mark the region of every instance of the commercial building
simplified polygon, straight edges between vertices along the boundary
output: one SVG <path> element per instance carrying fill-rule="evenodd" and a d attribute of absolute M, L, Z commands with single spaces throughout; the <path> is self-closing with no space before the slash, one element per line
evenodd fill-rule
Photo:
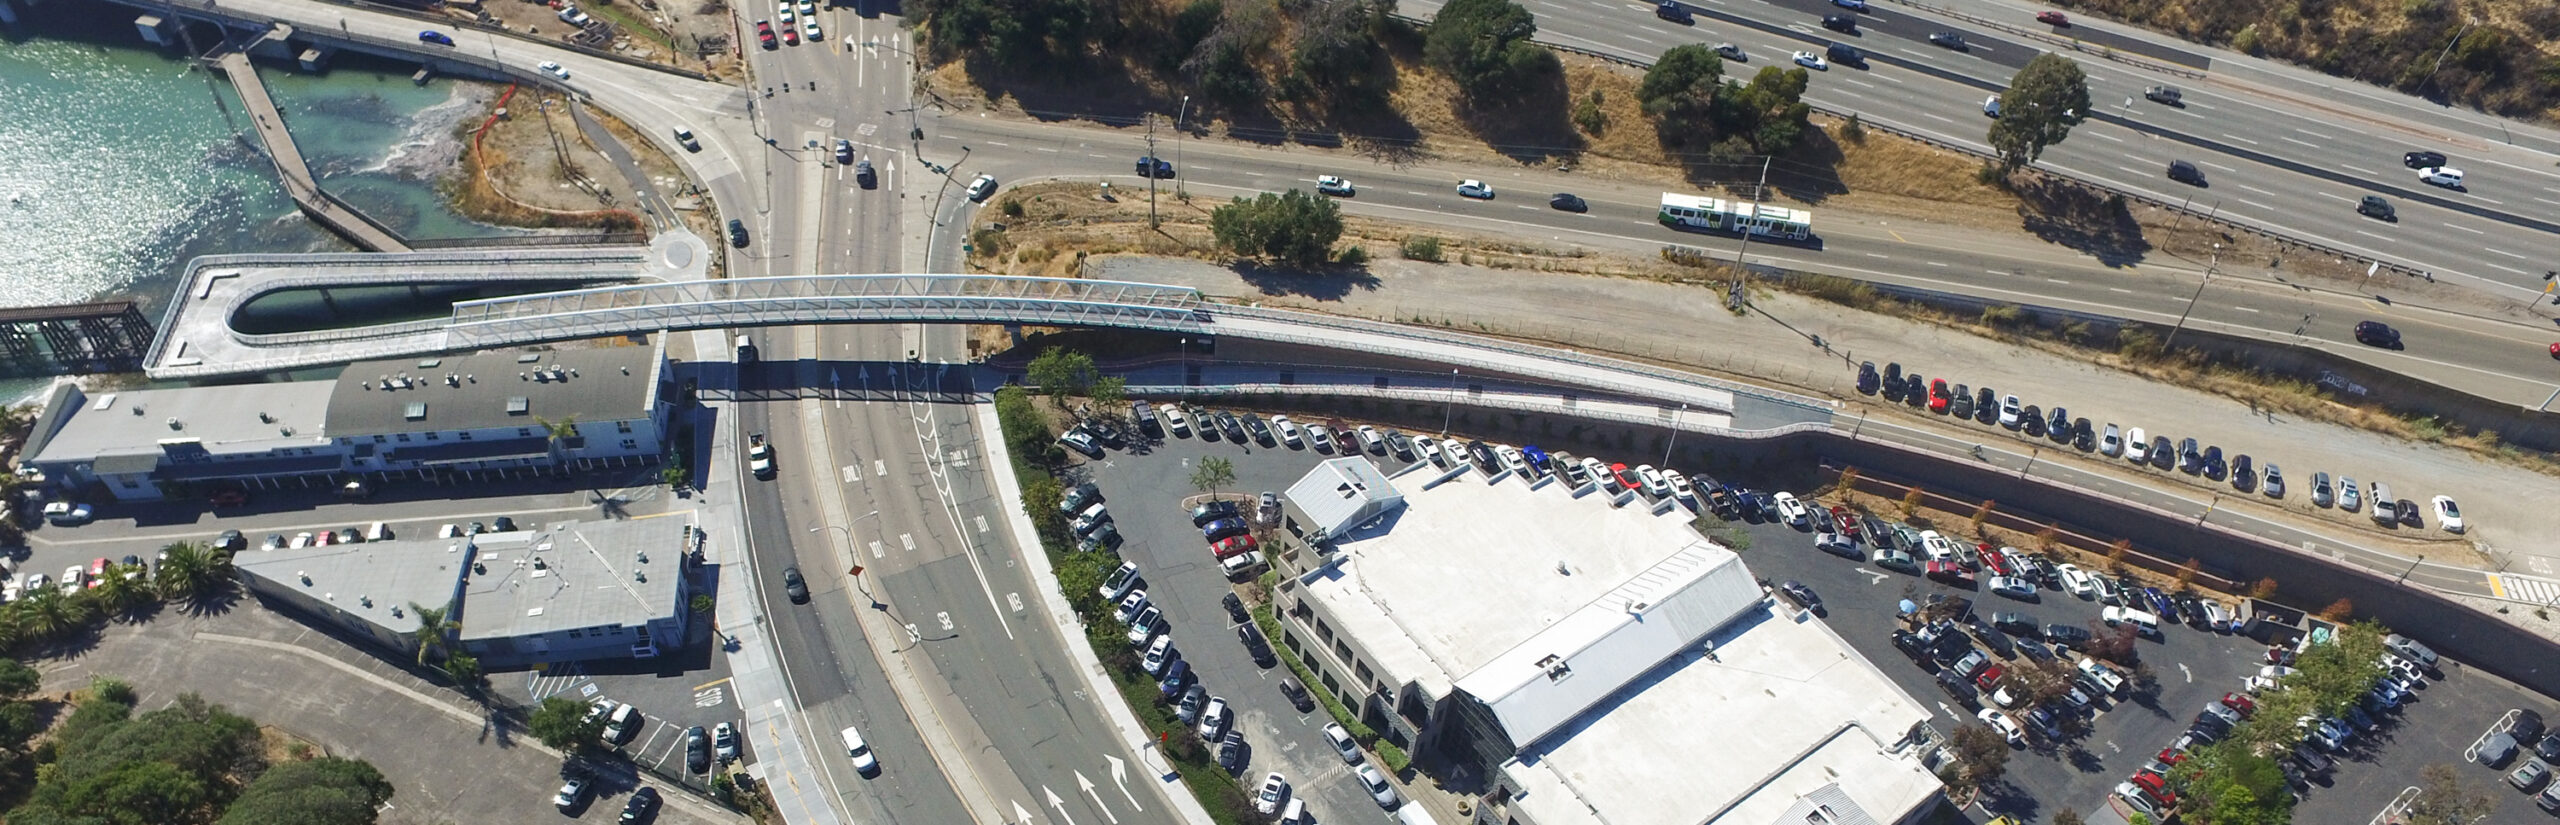
<path fill-rule="evenodd" d="M 656 460 L 663 454 L 669 404 L 662 347 L 611 346 L 551 351 L 498 352 L 425 359 L 352 363 L 336 379 L 88 393 L 69 383 L 58 385 L 48 399 L 26 452 L 54 490 L 77 499 L 138 501 L 190 496 L 214 489 L 325 486 L 356 479 L 473 478 L 482 474 Z"/>
<path fill-rule="evenodd" d="M 1409 468 L 1362 495 L 1399 504 L 1313 543 L 1314 530 L 1283 530 L 1275 563 L 1287 578 L 1275 594 L 1286 646 L 1311 656 L 1319 680 L 1390 740 L 1415 752 L 1440 783 L 1478 795 L 1478 822 L 1534 825 L 1696 825 L 1700 823 L 1897 823 L 1915 821 L 1937 807 L 1941 786 L 1922 762 L 1931 740 L 1928 711 L 1815 618 L 1770 599 L 1739 556 L 1694 531 L 1688 511 L 1559 481 L 1422 465 Z M 1322 468 L 1292 489 L 1285 516 L 1310 521 L 1336 502 L 1296 502 L 1300 486 L 1327 494 L 1343 472 Z"/>
<path fill-rule="evenodd" d="M 383 541 L 241 551 L 234 558 L 235 568 L 250 592 L 270 604 L 321 622 L 408 658 L 418 653 L 419 609 L 439 611 L 462 628 L 446 640 L 450 649 L 466 652 L 491 669 L 610 658 L 647 658 L 682 647 L 688 628 L 691 594 L 685 559 L 700 535 L 691 525 L 673 518 L 551 524 L 542 528 L 447 538 L 396 538 Z"/>

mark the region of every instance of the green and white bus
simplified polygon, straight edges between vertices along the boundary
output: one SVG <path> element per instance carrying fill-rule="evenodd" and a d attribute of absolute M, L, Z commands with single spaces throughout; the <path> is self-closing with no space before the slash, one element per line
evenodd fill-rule
<path fill-rule="evenodd" d="M 1698 229 L 1751 234 L 1768 238 L 1791 240 L 1804 240 L 1810 237 L 1812 216 L 1809 211 L 1773 205 L 1664 192 L 1658 218 L 1663 225 L 1677 229 Z"/>

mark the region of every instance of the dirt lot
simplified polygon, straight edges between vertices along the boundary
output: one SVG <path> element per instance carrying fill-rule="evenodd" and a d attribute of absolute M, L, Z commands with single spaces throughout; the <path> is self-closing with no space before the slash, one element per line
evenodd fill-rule
<path fill-rule="evenodd" d="M 489 96 L 488 111 L 463 123 L 455 138 L 463 144 L 464 169 L 450 185 L 458 207 L 467 214 L 494 224 L 535 227 L 639 226 L 642 220 L 626 177 L 586 137 L 558 97 L 530 87 L 516 87 L 512 98 L 501 92 Z M 691 185 L 671 159 L 621 121 L 590 107 L 585 113 L 603 124 L 633 156 L 654 186 L 685 212 L 691 230 L 706 237 L 717 236 L 717 220 L 700 208 L 701 198 L 685 195 Z M 506 116 L 490 119 L 502 109 Z"/>
<path fill-rule="evenodd" d="M 510 30 L 602 48 L 640 60 L 724 76 L 739 70 L 730 46 L 736 36 L 735 19 L 726 3 L 718 0 L 583 0 L 576 5 L 596 22 L 587 28 L 599 33 L 581 36 L 574 27 L 560 18 L 562 1 L 528 2 L 521 0 L 486 0 L 481 9 Z"/>

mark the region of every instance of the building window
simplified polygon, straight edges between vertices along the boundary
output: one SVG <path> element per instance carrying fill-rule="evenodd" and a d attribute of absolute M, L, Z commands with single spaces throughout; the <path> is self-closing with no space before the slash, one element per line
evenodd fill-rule
<path fill-rule="evenodd" d="M 1345 643 L 1336 639 L 1333 643 L 1333 649 L 1339 659 L 1346 661 L 1354 661 L 1354 655 Z"/>
<path fill-rule="evenodd" d="M 1323 619 L 1320 618 L 1315 620 L 1314 625 L 1320 638 L 1325 641 L 1329 642 L 1333 640 L 1333 632 L 1329 626 Z"/>
<path fill-rule="evenodd" d="M 135 480 L 129 478 L 121 480 L 122 486 L 128 489 L 135 489 L 140 486 Z"/>
<path fill-rule="evenodd" d="M 532 437 L 532 432 L 530 428 L 520 428 L 518 431 L 518 437 Z"/>
<path fill-rule="evenodd" d="M 582 638 L 582 631 L 575 629 L 571 629 L 568 633 L 569 638 L 574 639 Z"/>
<path fill-rule="evenodd" d="M 467 441 L 473 440 L 473 434 L 469 431 L 461 431 L 458 435 L 458 440 Z"/>
<path fill-rule="evenodd" d="M 407 433 L 396 434 L 396 440 L 402 443 L 406 443 L 411 441 L 410 435 Z"/>
<path fill-rule="evenodd" d="M 1374 674 L 1368 666 L 1364 662 L 1354 659 L 1353 662 L 1355 672 L 1361 680 L 1375 682 Z M 1379 689 L 1382 693 L 1385 689 L 1382 684 Z"/>
<path fill-rule="evenodd" d="M 623 439 L 620 443 L 621 449 L 630 450 L 636 449 L 638 443 L 633 439 Z"/>
<path fill-rule="evenodd" d="M 425 433 L 425 439 L 431 442 L 440 440 L 439 434 L 434 432 Z"/>
<path fill-rule="evenodd" d="M 632 432 L 632 428 L 629 421 L 625 420 L 616 422 L 617 432 L 621 434 L 628 434 Z"/>
<path fill-rule="evenodd" d="M 376 435 L 372 437 L 375 444 L 384 443 L 388 440 L 386 436 L 382 435 Z"/>

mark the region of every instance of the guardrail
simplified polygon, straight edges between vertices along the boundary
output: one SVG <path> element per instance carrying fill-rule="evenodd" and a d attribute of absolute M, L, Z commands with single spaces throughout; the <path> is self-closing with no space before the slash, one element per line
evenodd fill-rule
<path fill-rule="evenodd" d="M 2069 47 L 2076 52 L 2094 55 L 2140 69 L 2198 80 L 2208 77 L 2205 72 L 2178 67 L 2139 57 L 2130 57 L 2117 50 L 2102 46 L 2092 48 L 2079 39 L 2058 37 L 2048 33 L 1989 19 L 1948 8 L 1909 0 L 1890 0 L 1897 4 L 2017 36 L 2036 39 Z"/>

